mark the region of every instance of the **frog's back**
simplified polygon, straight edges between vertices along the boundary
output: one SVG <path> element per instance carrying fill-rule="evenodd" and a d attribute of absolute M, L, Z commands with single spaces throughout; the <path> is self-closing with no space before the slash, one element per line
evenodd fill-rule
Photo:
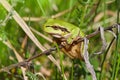
<path fill-rule="evenodd" d="M 70 28 L 67 30 L 71 29 L 71 30 L 75 28 L 80 29 L 78 27 L 74 25 L 64 21 L 56 19 L 49 19 L 47 22 L 47 24 L 52 25 L 56 25 L 66 28 Z"/>

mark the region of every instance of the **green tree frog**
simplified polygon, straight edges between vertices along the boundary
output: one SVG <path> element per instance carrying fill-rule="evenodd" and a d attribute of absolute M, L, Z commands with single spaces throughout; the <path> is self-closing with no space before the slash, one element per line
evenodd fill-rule
<path fill-rule="evenodd" d="M 64 47 L 60 50 L 62 51 L 66 54 L 71 58 L 73 59 L 76 58 L 83 59 L 82 53 L 83 49 L 83 42 L 82 42 L 75 44 L 74 43 L 80 38 L 84 37 L 84 35 L 82 31 L 76 26 L 67 22 L 55 19 L 49 19 L 44 25 L 44 31 L 51 35 L 52 36 L 54 41 L 59 45 L 61 45 Z"/>

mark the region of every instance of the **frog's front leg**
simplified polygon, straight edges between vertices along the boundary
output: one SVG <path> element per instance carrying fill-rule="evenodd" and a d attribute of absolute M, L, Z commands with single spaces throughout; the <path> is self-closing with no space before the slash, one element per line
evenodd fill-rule
<path fill-rule="evenodd" d="M 71 51 L 70 44 L 67 43 L 67 41 L 63 41 L 65 42 L 61 42 L 62 49 L 61 49 L 63 53 L 64 53 L 70 57 L 72 59 L 75 57 L 73 56 Z"/>
<path fill-rule="evenodd" d="M 66 54 L 71 58 L 74 59 L 78 59 L 83 60 L 82 51 L 83 42 L 82 42 L 75 44 L 74 44 L 75 41 L 72 42 L 74 43 L 68 44 L 67 42 L 62 42 L 61 45 L 63 46 L 62 51 Z"/>

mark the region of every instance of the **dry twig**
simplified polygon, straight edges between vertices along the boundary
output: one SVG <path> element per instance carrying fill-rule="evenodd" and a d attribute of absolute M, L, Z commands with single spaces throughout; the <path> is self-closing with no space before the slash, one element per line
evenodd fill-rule
<path fill-rule="evenodd" d="M 89 72 L 91 73 L 92 77 L 93 80 L 97 80 L 95 72 L 92 65 L 90 64 L 89 59 L 89 54 L 87 48 L 88 50 L 88 44 L 89 42 L 87 38 L 85 36 L 84 41 L 84 50 L 83 54 L 84 52 L 83 56 L 85 61 L 85 64 Z"/>
<path fill-rule="evenodd" d="M 32 61 L 32 60 L 44 55 L 50 55 L 52 51 L 56 51 L 57 49 L 58 48 L 55 47 L 51 48 L 47 50 L 46 50 L 43 52 L 39 54 L 37 54 L 22 62 L 16 63 L 18 64 L 13 64 L 9 66 L 5 67 L 1 69 L 0 68 L 0 72 L 4 71 L 9 70 L 16 67 L 24 66 L 28 65 L 29 62 Z M 100 30 L 98 30 L 86 36 L 87 39 L 91 38 L 100 33 Z M 120 25 L 120 24 L 115 24 L 115 25 L 110 26 L 107 28 L 103 30 L 105 31 L 110 30 L 111 32 L 113 28 L 117 28 L 118 25 Z M 84 38 L 80 38 L 75 44 L 79 43 L 80 42 L 84 41 Z M 61 45 L 58 46 L 61 50 L 62 46 Z"/>

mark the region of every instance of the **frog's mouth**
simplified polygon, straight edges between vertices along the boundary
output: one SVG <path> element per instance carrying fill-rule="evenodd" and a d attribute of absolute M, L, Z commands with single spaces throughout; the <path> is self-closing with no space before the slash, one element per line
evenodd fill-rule
<path fill-rule="evenodd" d="M 71 35 L 71 33 L 69 33 L 63 36 L 61 34 L 57 33 L 48 33 L 51 35 L 55 38 L 62 39 L 63 38 L 64 39 L 68 39 Z"/>
<path fill-rule="evenodd" d="M 56 38 L 61 39 L 59 38 L 63 38 L 64 37 L 57 33 L 48 33 L 51 35 Z"/>

